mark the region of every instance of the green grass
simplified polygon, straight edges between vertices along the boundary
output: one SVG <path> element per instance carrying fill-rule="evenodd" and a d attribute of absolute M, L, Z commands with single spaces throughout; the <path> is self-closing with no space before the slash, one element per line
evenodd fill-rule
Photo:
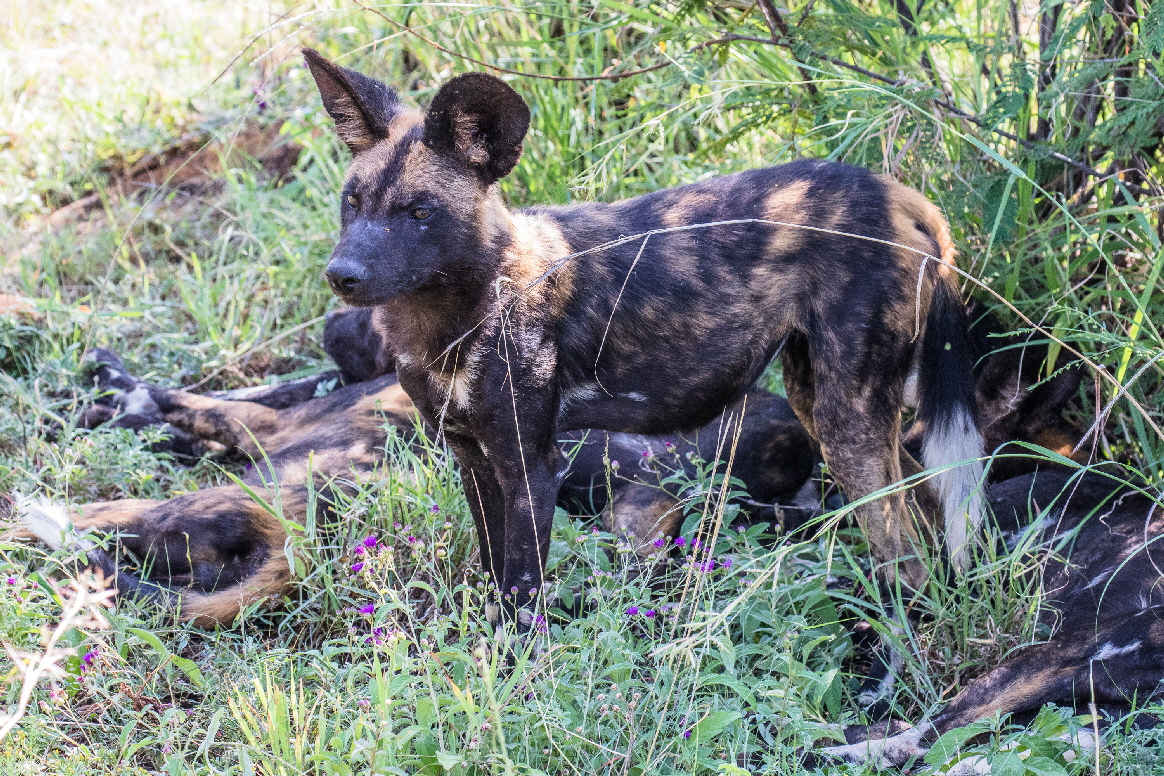
<path fill-rule="evenodd" d="M 511 78 L 534 111 L 525 156 L 502 190 L 514 204 L 617 198 L 804 155 L 844 160 L 898 176 L 939 202 L 951 220 L 972 294 L 995 306 L 1017 328 L 1037 324 L 1063 343 L 1052 371 L 1076 351 L 1103 372 L 1079 403 L 1085 423 L 1111 401 L 1099 451 L 1133 466 L 1157 487 L 1164 479 L 1163 421 L 1159 196 L 1152 192 L 1130 205 L 1126 182 L 1073 180 L 1048 149 L 1104 169 L 1137 158 L 1157 186 L 1159 100 L 1149 77 L 1137 79 L 1127 97 L 1103 91 L 1092 125 L 1069 120 L 1078 96 L 1121 64 L 1096 55 L 1115 29 L 1099 4 L 1072 6 L 1058 23 L 1056 76 L 1039 91 L 1035 20 L 1023 16 L 1015 39 L 1005 3 L 924 7 L 917 37 L 906 35 L 890 4 L 808 3 L 789 9 L 812 93 L 786 49 L 747 42 L 684 52 L 724 34 L 769 37 L 758 11 L 745 4 L 435 4 L 251 6 L 191 1 L 127 4 L 38 1 L 0 5 L 0 293 L 31 300 L 38 316 L 0 316 L 0 488 L 73 500 L 165 497 L 225 478 L 212 462 L 187 470 L 151 453 L 124 431 L 74 429 L 75 414 L 92 396 L 76 369 L 85 347 L 109 345 L 142 377 L 167 385 L 225 389 L 323 368 L 319 318 L 336 303 L 319 277 L 337 233 L 337 193 L 346 161 L 295 49 L 306 44 L 400 87 L 406 98 L 424 104 L 447 76 L 475 67 L 400 29 L 401 23 L 457 54 L 531 74 L 583 77 L 675 60 L 676 64 L 616 82 Z M 41 683 L 17 732 L 0 743 L 0 771 L 16 774 L 581 773 L 634 774 L 795 772 L 795 752 L 835 723 L 857 721 L 851 674 L 857 655 L 844 623 L 861 616 L 884 622 L 887 606 L 868 583 L 865 547 L 852 529 L 830 530 L 817 541 L 765 549 L 753 534 L 723 536 L 712 553 L 735 563 L 706 575 L 676 560 L 652 583 L 626 569 L 616 538 L 560 514 L 550 557 L 562 600 L 586 597 L 584 614 L 553 618 L 534 652 L 491 631 L 481 615 L 482 578 L 457 474 L 441 449 L 420 460 L 397 444 L 392 469 L 344 503 L 337 526 L 308 526 L 293 535 L 297 591 L 281 610 L 252 612 L 235 628 L 208 634 L 170 624 L 150 610 L 122 607 L 107 630 L 71 630 L 67 680 Z M 895 702 L 911 720 L 936 707 L 1009 650 L 1035 638 L 1040 593 L 1018 556 L 984 557 L 973 583 L 930 591 L 921 625 L 903 636 L 911 656 Z M 248 127 L 282 124 L 282 133 L 304 147 L 290 176 L 275 182 L 255 163 L 235 159 L 208 184 L 181 193 L 163 187 L 120 200 L 108 186 L 138 161 L 185 137 L 228 144 Z M 32 651 L 61 608 L 48 594 L 48 575 L 69 573 L 62 560 L 22 546 L 1 544 L 0 639 Z M 1161 768 L 1153 734 L 1118 726 L 1105 742 L 1104 773 L 1151 774 Z M 1006 728 L 977 750 L 1003 759 L 1005 746 L 1042 747 L 1078 720 L 1049 709 L 1026 732 Z M 1039 116 L 1052 120 L 1045 147 L 1030 149 L 954 117 L 931 101 L 938 96 L 1004 131 L 1034 137 Z M 1148 73 L 1161 29 L 1155 7 L 1122 51 Z M 350 572 L 355 544 L 370 534 L 384 547 L 359 575 Z M 892 86 L 807 54 L 809 48 L 902 81 Z M 86 217 L 48 220 L 60 206 L 96 194 L 97 206 Z M 729 519 L 731 507 L 692 504 L 692 518 Z"/>

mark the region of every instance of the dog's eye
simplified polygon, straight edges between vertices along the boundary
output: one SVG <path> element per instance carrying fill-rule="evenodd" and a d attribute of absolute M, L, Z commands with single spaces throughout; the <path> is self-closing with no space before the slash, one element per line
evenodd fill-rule
<path fill-rule="evenodd" d="M 432 210 L 428 208 L 418 207 L 419 208 L 414 208 L 410 211 L 410 215 L 413 219 L 420 220 L 426 220 L 431 216 Z"/>
<path fill-rule="evenodd" d="M 347 204 L 353 208 L 357 208 L 359 203 L 357 196 L 353 194 L 349 194 L 347 198 Z"/>

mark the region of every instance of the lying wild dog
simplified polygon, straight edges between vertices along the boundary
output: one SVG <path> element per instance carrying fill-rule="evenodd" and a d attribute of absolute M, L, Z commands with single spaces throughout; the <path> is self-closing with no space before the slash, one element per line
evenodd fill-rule
<path fill-rule="evenodd" d="M 441 87 L 426 114 L 407 108 L 389 87 L 307 50 L 304 54 L 337 132 L 354 154 L 341 195 L 341 234 L 325 274 L 336 293 L 349 304 L 376 307 L 376 326 L 392 333 L 401 383 L 428 423 L 442 430 L 460 465 L 485 564 L 501 597 L 486 610 L 528 624 L 542 583 L 561 462 L 556 440 L 562 431 L 589 427 L 656 435 L 700 427 L 742 396 L 779 354 L 790 401 L 844 490 L 857 501 L 922 469 L 898 444 L 907 377 L 918 371 L 918 412 L 927 424 L 922 463 L 935 471 L 947 548 L 957 564 L 964 560 L 968 531 L 980 521 L 981 439 L 977 431 L 964 312 L 953 268 L 954 250 L 945 219 L 922 195 L 885 177 L 840 164 L 812 160 L 745 172 L 613 203 L 507 210 L 495 186 L 518 162 L 531 113 L 522 98 L 498 78 L 479 73 L 461 74 Z M 897 491 L 853 510 L 884 573 L 917 587 L 927 578 L 914 547 L 931 540 L 931 517 L 909 513 L 906 494 Z"/>
<path fill-rule="evenodd" d="M 313 490 L 317 514 L 331 505 L 335 490 L 345 490 L 384 462 L 385 423 L 410 432 L 416 419 L 414 407 L 391 373 L 346 385 L 322 397 L 312 397 L 319 385 L 336 380 L 357 380 L 391 367 L 391 357 L 369 351 L 380 349 L 377 335 L 362 326 L 360 313 L 332 316 L 325 332 L 325 345 L 343 369 L 273 389 L 243 389 L 232 394 L 249 400 L 229 400 L 152 387 L 131 377 L 115 353 L 100 349 L 89 354 L 98 387 L 109 392 L 103 416 L 126 428 L 165 423 L 179 450 L 192 454 L 214 447 L 235 449 L 251 457 L 255 465 L 241 479 L 268 503 L 280 503 L 282 518 L 303 525 L 307 520 Z M 23 504 L 22 517 L 34 534 L 56 548 L 67 542 L 85 551 L 90 561 L 114 581 L 121 595 L 156 598 L 177 608 L 180 619 L 205 627 L 228 623 L 248 604 L 286 592 L 292 579 L 285 551 L 287 536 L 282 522 L 238 485 L 202 489 L 166 500 L 126 500 L 89 504 L 71 510 L 41 500 Z M 614 515 L 651 537 L 674 532 L 683 508 L 661 485 L 658 471 L 634 465 L 646 446 L 666 447 L 662 440 L 578 433 L 562 441 L 575 460 L 565 479 L 567 503 L 615 504 Z M 757 472 L 757 494 L 772 501 L 790 498 L 812 469 L 811 455 L 802 462 L 786 461 L 789 451 L 810 451 L 809 438 L 783 399 L 754 390 L 744 426 L 753 434 L 789 443 L 756 450 L 751 457 L 762 465 L 741 464 L 743 470 Z M 703 434 L 668 442 L 678 466 L 690 466 L 685 453 L 713 456 L 726 431 L 713 426 Z M 117 534 L 117 543 L 141 558 L 144 576 L 119 568 L 118 555 L 75 533 L 89 531 Z M 607 480 L 604 457 L 627 460 L 627 469 Z M 311 458 L 312 489 L 307 482 Z"/>
<path fill-rule="evenodd" d="M 1120 710 L 1147 704 L 1164 693 L 1164 554 L 1159 540 L 1164 534 L 1164 510 L 1159 499 L 1102 472 L 1046 470 L 1002 482 L 990 488 L 988 499 L 999 529 L 1011 550 L 1020 542 L 1038 556 L 1048 608 L 1041 619 L 1053 631 L 1049 641 L 1020 649 L 958 693 L 937 716 L 889 737 L 863 740 L 868 732 L 858 727 L 846 731 L 847 738 L 860 742 L 814 750 L 813 758 L 873 763 L 881 767 L 900 766 L 923 755 L 940 734 L 998 714 L 1033 712 L 1051 702 L 1086 708 L 1090 702 Z"/>
<path fill-rule="evenodd" d="M 86 551 L 89 561 L 114 580 L 120 595 L 156 598 L 179 607 L 179 618 L 203 627 L 230 622 L 247 604 L 284 592 L 292 579 L 284 550 L 287 536 L 281 522 L 237 484 L 202 489 L 165 500 L 123 500 L 82 505 L 74 510 L 41 500 L 23 504 L 21 518 L 34 534 L 55 548 L 66 542 Z M 328 395 L 278 410 L 252 401 L 230 401 L 151 387 L 129 376 L 117 356 L 106 349 L 89 353 L 99 387 L 110 392 L 130 427 L 166 422 L 183 434 L 182 449 L 196 452 L 206 449 L 206 441 L 250 455 L 256 464 L 241 480 L 269 503 L 280 503 L 283 518 L 304 525 L 313 499 L 317 510 L 329 506 L 334 490 L 370 472 L 383 458 L 384 424 L 411 430 L 416 411 L 392 375 L 339 388 Z M 149 576 L 144 579 L 120 569 L 112 556 L 77 532 L 116 532 L 118 543 L 138 556 Z M 308 488 L 309 457 L 314 480 Z"/>

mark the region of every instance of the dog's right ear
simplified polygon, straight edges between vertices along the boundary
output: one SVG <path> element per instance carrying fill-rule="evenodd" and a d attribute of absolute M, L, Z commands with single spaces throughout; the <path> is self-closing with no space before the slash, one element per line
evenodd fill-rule
<path fill-rule="evenodd" d="M 355 71 L 334 64 L 312 49 L 303 49 L 304 57 L 318 88 L 325 108 L 335 123 L 336 132 L 355 155 L 368 149 L 377 141 L 386 138 L 391 120 L 400 107 L 399 98 L 393 90 L 384 84 Z"/>

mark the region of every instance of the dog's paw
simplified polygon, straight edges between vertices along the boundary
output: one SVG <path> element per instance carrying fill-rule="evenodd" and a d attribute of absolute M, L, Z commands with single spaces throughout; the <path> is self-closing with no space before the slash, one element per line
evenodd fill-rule
<path fill-rule="evenodd" d="M 132 391 L 137 385 L 137 380 L 130 375 L 120 357 L 110 349 L 101 347 L 89 349 L 82 357 L 81 364 L 83 374 L 96 385 L 101 392 L 113 394 Z"/>
<path fill-rule="evenodd" d="M 97 400 L 99 404 L 114 407 L 120 414 L 141 416 L 149 422 L 153 422 L 160 417 L 159 409 L 151 397 L 149 386 L 132 376 L 116 353 L 106 348 L 98 348 L 87 351 L 82 358 L 82 369 L 101 393 Z"/>

